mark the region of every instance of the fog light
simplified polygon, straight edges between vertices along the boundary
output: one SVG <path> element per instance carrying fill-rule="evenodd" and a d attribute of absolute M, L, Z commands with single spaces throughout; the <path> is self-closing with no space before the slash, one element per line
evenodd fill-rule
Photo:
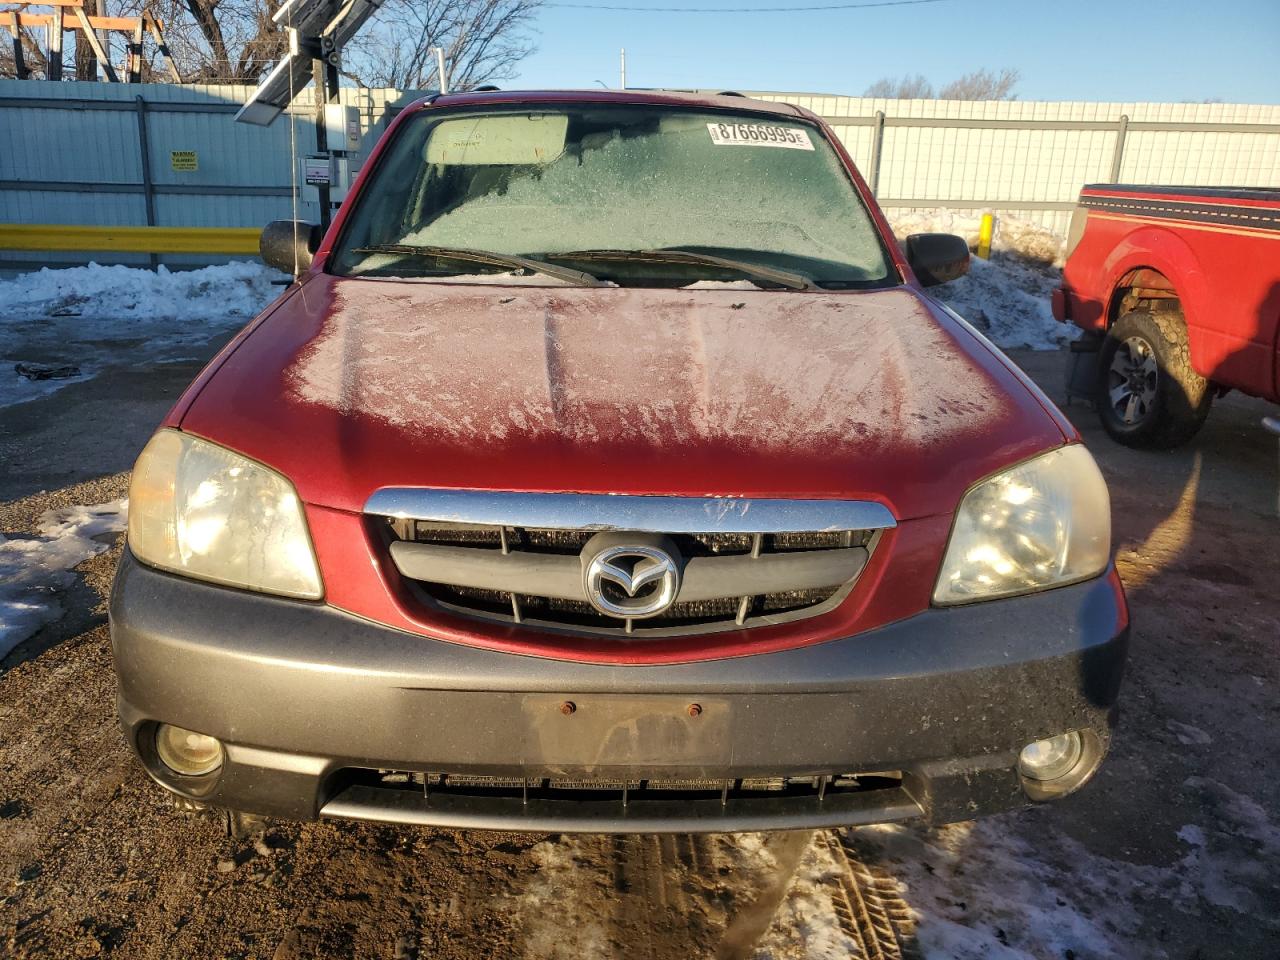
<path fill-rule="evenodd" d="M 221 743 L 215 738 L 167 724 L 160 724 L 157 728 L 155 738 L 156 753 L 165 765 L 176 773 L 186 776 L 202 776 L 217 770 L 223 763 L 223 751 Z"/>
<path fill-rule="evenodd" d="M 1056 780 L 1071 773 L 1079 763 L 1083 755 L 1083 746 L 1079 733 L 1074 731 L 1044 740 L 1035 741 L 1022 749 L 1019 759 L 1019 770 L 1026 777 L 1039 781 L 1049 781 Z"/>

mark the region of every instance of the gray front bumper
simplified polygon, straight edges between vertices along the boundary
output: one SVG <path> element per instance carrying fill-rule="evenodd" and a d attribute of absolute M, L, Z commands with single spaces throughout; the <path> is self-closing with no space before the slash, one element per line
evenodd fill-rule
<path fill-rule="evenodd" d="M 1015 767 L 1018 750 L 1030 741 L 1075 729 L 1093 732 L 1105 749 L 1127 646 L 1127 616 L 1113 570 L 1097 580 L 1032 596 L 925 613 L 858 636 L 794 650 L 733 659 L 654 666 L 616 666 L 553 660 L 487 651 L 394 630 L 326 606 L 250 594 L 175 577 L 139 565 L 126 551 L 111 598 L 111 623 L 121 719 L 130 742 L 159 783 L 205 801 L 253 813 L 298 819 L 330 815 L 456 826 L 599 832 L 769 829 L 822 826 L 924 817 L 937 822 L 966 818 L 1026 803 Z M 352 786 L 344 773 L 353 768 L 525 777 L 631 778 L 817 776 L 840 772 L 902 770 L 903 787 L 877 796 L 666 805 L 436 800 Z M 164 775 L 146 741 L 154 722 L 168 722 L 217 737 L 226 745 L 227 761 L 215 784 L 189 792 Z M 608 720 L 636 713 L 636 704 L 663 716 L 672 756 L 639 739 L 618 739 Z M 683 711 L 692 702 L 702 707 L 697 719 Z M 558 707 L 567 700 L 577 707 L 568 717 Z"/>

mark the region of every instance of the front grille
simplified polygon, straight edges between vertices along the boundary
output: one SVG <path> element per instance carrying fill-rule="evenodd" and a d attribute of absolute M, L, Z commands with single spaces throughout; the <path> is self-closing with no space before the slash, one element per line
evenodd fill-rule
<path fill-rule="evenodd" d="M 578 554 L 596 531 L 590 530 L 560 530 L 518 527 L 484 527 L 448 525 L 424 521 L 400 520 L 390 522 L 397 536 L 417 542 L 453 546 L 502 548 L 505 533 L 508 549 L 560 554 Z M 688 534 L 684 545 L 693 551 L 687 555 L 726 555 L 751 553 L 754 538 L 748 534 Z M 841 532 L 771 534 L 767 541 L 768 549 L 777 551 L 813 549 L 826 549 L 858 545 Z"/>
<path fill-rule="evenodd" d="M 472 617 L 576 632 L 656 636 L 750 627 L 816 615 L 834 607 L 847 593 L 853 582 L 844 580 L 803 589 L 785 589 L 676 602 L 658 617 L 625 621 L 600 613 L 587 601 L 508 590 L 490 589 L 451 582 L 410 578 L 416 596 L 425 604 Z M 522 554 L 551 557 L 577 557 L 597 531 L 514 527 L 480 527 L 404 519 L 382 518 L 387 540 L 480 551 L 496 555 Z M 670 536 L 684 558 L 764 557 L 820 551 L 870 550 L 878 531 L 850 530 L 769 534 L 682 534 Z"/>
<path fill-rule="evenodd" d="M 515 832 L 640 834 L 796 830 L 915 820 L 925 813 L 906 788 L 902 770 L 803 775 L 780 774 L 742 779 L 531 776 L 521 778 L 519 770 L 494 775 L 345 768 L 328 777 L 322 816 L 451 828 L 504 830 Z"/>
<path fill-rule="evenodd" d="M 901 788 L 902 772 L 897 770 L 842 773 L 814 776 L 775 776 L 727 779 L 705 778 L 593 778 L 492 776 L 431 771 L 348 769 L 338 778 L 344 782 L 424 794 L 428 797 L 518 798 L 525 802 L 532 800 L 583 800 L 617 799 L 623 802 L 639 801 L 720 799 L 725 802 L 760 797 L 821 798 Z"/>
<path fill-rule="evenodd" d="M 882 532 L 896 525 L 890 510 L 868 501 L 720 498 L 504 492 L 444 489 L 388 488 L 373 493 L 364 509 L 415 603 L 458 615 L 561 632 L 650 638 L 772 625 L 821 614 L 841 603 L 865 568 Z"/>
<path fill-rule="evenodd" d="M 521 594 L 515 594 L 516 602 L 521 612 L 522 622 L 541 621 L 592 627 L 619 628 L 617 622 L 600 614 L 588 602 Z M 420 589 L 431 598 L 454 609 L 464 609 L 502 619 L 514 618 L 511 592 L 466 587 L 440 583 L 419 583 Z M 633 626 L 633 632 L 675 626 L 696 626 L 708 623 L 729 622 L 736 626 L 741 600 L 738 596 L 673 604 L 665 616 L 648 621 L 651 626 Z M 769 613 L 785 613 L 805 609 L 830 601 L 842 588 L 838 586 L 800 591 L 784 591 L 753 596 L 746 619 Z"/>

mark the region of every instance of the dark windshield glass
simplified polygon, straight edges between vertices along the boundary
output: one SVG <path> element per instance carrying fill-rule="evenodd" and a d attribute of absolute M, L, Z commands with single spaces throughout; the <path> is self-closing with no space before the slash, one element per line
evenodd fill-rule
<path fill-rule="evenodd" d="M 389 245 L 483 250 L 566 263 L 618 283 L 689 283 L 699 279 L 732 279 L 735 271 L 722 265 L 664 261 L 652 252 L 676 248 L 791 271 L 823 284 L 861 286 L 893 282 L 882 242 L 836 153 L 816 127 L 791 119 L 671 108 L 557 105 L 540 111 L 425 112 L 402 128 L 372 181 L 364 189 L 331 266 L 345 275 L 443 276 L 498 271 L 502 268 L 377 249 Z M 646 252 L 648 256 L 617 256 L 619 252 Z"/>

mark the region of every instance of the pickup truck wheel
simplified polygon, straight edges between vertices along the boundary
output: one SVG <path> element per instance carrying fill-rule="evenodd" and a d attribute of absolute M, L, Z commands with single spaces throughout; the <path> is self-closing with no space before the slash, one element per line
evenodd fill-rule
<path fill-rule="evenodd" d="M 1179 312 L 1152 312 L 1143 310 L 1126 314 L 1113 325 L 1101 347 L 1097 405 L 1102 424 L 1114 440 L 1131 447 L 1169 449 L 1189 440 L 1201 427 L 1211 406 L 1210 384 L 1191 367 L 1185 324 Z"/>

